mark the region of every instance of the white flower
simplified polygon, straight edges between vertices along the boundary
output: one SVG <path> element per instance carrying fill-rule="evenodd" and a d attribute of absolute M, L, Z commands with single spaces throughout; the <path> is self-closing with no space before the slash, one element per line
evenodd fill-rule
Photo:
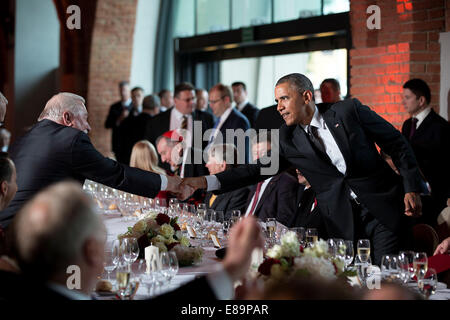
<path fill-rule="evenodd" d="M 175 232 L 173 228 L 173 227 L 168 224 L 164 224 L 160 227 L 159 232 L 160 234 L 166 238 L 169 238 L 174 236 Z"/>
<path fill-rule="evenodd" d="M 285 257 L 295 257 L 300 255 L 300 246 L 296 233 L 292 232 L 287 232 L 289 233 L 284 234 L 281 239 L 281 244 L 283 251 L 282 256 Z"/>
<path fill-rule="evenodd" d="M 191 246 L 190 245 L 190 242 L 188 238 L 186 237 L 181 237 L 180 242 L 181 245 L 187 247 Z"/>
<path fill-rule="evenodd" d="M 151 241 L 153 243 L 162 243 L 164 244 L 166 240 L 166 238 L 161 235 L 156 235 L 158 236 L 153 237 Z"/>
<path fill-rule="evenodd" d="M 183 231 L 179 230 L 175 232 L 175 237 L 176 235 L 177 239 L 181 239 L 182 237 L 182 232 Z"/>
<path fill-rule="evenodd" d="M 159 252 L 161 253 L 162 252 L 167 252 L 167 248 L 165 244 L 162 242 L 156 242 L 154 243 L 153 244 L 153 245 L 159 248 Z"/>
<path fill-rule="evenodd" d="M 312 277 L 317 276 L 327 279 L 336 279 L 335 269 L 331 261 L 321 257 L 316 257 L 308 255 L 305 255 L 299 258 L 295 258 L 294 261 L 295 269 L 302 269 L 307 270 Z"/>
<path fill-rule="evenodd" d="M 267 251 L 267 256 L 271 258 L 278 259 L 280 259 L 282 256 L 283 252 L 283 248 L 279 245 L 275 245 Z"/>
<path fill-rule="evenodd" d="M 137 235 L 144 234 L 147 228 L 147 224 L 145 220 L 140 220 L 132 227 L 132 231 L 134 235 Z"/>

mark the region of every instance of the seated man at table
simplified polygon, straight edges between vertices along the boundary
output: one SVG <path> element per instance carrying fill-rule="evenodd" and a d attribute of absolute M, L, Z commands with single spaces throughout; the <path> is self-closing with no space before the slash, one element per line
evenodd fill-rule
<path fill-rule="evenodd" d="M 245 209 L 249 188 L 242 188 L 218 195 L 214 195 L 212 192 L 206 193 L 205 202 L 208 209 L 212 209 L 216 211 L 223 211 L 225 220 L 230 219 L 232 210 L 240 210 L 242 213 Z M 206 165 L 210 174 L 216 174 L 237 166 L 238 156 L 237 148 L 232 144 L 218 144 L 212 146 L 208 151 L 208 161 Z"/>
<path fill-rule="evenodd" d="M 46 300 L 50 299 L 67 300 L 89 299 L 89 295 L 98 277 L 103 271 L 106 231 L 100 217 L 95 211 L 92 201 L 82 190 L 81 186 L 74 182 L 62 182 L 51 186 L 41 192 L 23 207 L 16 217 L 12 225 L 15 237 L 15 246 L 20 267 L 23 272 L 22 276 L 0 273 L 0 298 L 13 300 L 27 298 Z M 169 296 L 196 293 L 196 297 L 202 299 L 230 299 L 233 294 L 232 282 L 242 278 L 248 269 L 252 250 L 263 245 L 259 227 L 254 219 L 246 219 L 230 232 L 229 246 L 231 249 L 219 270 L 191 282 L 173 292 Z"/>
<path fill-rule="evenodd" d="M 11 158 L 14 162 L 19 173 L 17 181 L 18 190 L 10 205 L 0 213 L 0 225 L 6 228 L 20 208 L 38 192 L 53 183 L 69 179 L 73 179 L 83 183 L 86 178 L 116 189 L 149 198 L 155 197 L 159 191 L 172 191 L 177 192 L 180 181 L 179 177 L 168 177 L 124 165 L 105 157 L 95 149 L 89 138 L 88 133 L 91 129 L 88 122 L 88 114 L 83 97 L 69 93 L 59 93 L 48 101 L 37 122 L 26 134 L 15 142 L 11 148 Z"/>

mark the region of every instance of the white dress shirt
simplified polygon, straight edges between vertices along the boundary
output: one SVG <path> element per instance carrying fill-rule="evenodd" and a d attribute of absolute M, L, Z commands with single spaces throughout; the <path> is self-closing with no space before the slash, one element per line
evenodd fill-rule
<path fill-rule="evenodd" d="M 427 107 L 414 117 L 415 118 L 418 120 L 416 125 L 416 129 L 423 123 L 424 119 L 428 116 L 431 111 L 431 107 Z"/>
<path fill-rule="evenodd" d="M 261 186 L 260 193 L 259 191 L 258 199 L 255 199 L 256 191 L 255 192 L 249 205 L 246 211 L 245 216 L 246 218 L 250 213 L 250 211 L 253 206 L 253 204 L 256 200 L 256 205 L 254 206 L 255 210 L 266 188 L 270 181 L 271 181 L 272 177 L 271 177 L 267 179 L 266 179 Z"/>
<path fill-rule="evenodd" d="M 183 121 L 183 116 L 187 116 L 187 130 L 190 134 L 190 139 L 186 139 L 185 142 L 187 147 L 192 147 L 193 122 L 193 118 L 191 114 L 184 115 L 174 107 L 172 110 L 170 118 L 170 131 L 180 129 Z"/>

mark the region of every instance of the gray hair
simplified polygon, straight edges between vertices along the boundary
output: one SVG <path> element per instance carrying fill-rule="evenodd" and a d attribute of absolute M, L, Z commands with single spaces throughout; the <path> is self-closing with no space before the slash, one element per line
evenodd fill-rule
<path fill-rule="evenodd" d="M 301 94 L 308 90 L 312 92 L 313 93 L 314 92 L 314 88 L 312 83 L 309 78 L 302 74 L 298 73 L 294 73 L 287 75 L 279 79 L 275 86 L 277 86 L 284 83 L 288 83 L 296 87 L 296 88 L 299 92 Z"/>
<path fill-rule="evenodd" d="M 221 162 L 225 162 L 227 163 L 227 167 L 233 167 L 237 165 L 238 161 L 238 151 L 234 144 L 215 144 L 217 145 L 212 145 L 208 150 L 208 158 L 212 157 L 218 161 Z"/>
<path fill-rule="evenodd" d="M 160 99 L 157 95 L 153 94 L 145 97 L 143 101 L 143 109 L 152 110 L 158 107 L 160 107 Z"/>
<path fill-rule="evenodd" d="M 2 105 L 6 106 L 8 103 L 8 101 L 4 95 L 0 92 L 0 105 Z"/>
<path fill-rule="evenodd" d="M 63 92 L 55 95 L 48 101 L 44 109 L 37 120 L 40 121 L 46 119 L 58 122 L 62 120 L 63 114 L 65 112 L 69 112 L 74 115 L 78 115 L 85 111 L 85 99 L 78 95 L 71 93 Z"/>
<path fill-rule="evenodd" d="M 47 280 L 55 275 L 65 273 L 69 265 L 77 264 L 82 254 L 83 246 L 90 237 L 99 241 L 104 241 L 105 234 L 103 223 L 95 212 L 92 200 L 82 191 L 81 184 L 66 181 L 52 185 L 36 195 L 18 214 L 13 224 L 16 249 L 20 266 L 23 271 L 38 276 L 40 280 Z"/>

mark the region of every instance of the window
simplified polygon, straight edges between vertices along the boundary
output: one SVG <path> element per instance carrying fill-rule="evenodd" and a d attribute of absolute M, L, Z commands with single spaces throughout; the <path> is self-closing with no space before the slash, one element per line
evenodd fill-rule
<path fill-rule="evenodd" d="M 258 25 L 269 24 L 271 23 L 272 15 L 272 0 L 232 0 L 232 29 L 238 29 L 242 27 L 254 26 Z"/>
<path fill-rule="evenodd" d="M 197 34 L 204 34 L 225 31 L 230 29 L 230 0 L 197 0 Z"/>

